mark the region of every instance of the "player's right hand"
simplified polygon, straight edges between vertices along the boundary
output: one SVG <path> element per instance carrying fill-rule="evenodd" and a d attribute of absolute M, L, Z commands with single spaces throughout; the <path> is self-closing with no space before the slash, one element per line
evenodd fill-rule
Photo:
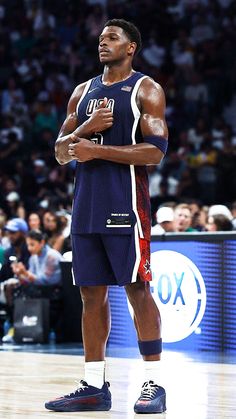
<path fill-rule="evenodd" d="M 95 110 L 87 121 L 87 124 L 92 132 L 100 132 L 105 130 L 109 128 L 113 125 L 113 114 L 110 109 L 106 107 L 108 102 L 108 98 L 104 97 L 103 101 Z"/>

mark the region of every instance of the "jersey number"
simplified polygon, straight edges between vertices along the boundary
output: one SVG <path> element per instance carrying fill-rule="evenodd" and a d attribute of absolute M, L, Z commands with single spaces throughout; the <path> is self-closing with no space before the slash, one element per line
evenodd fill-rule
<path fill-rule="evenodd" d="M 103 144 L 103 135 L 100 133 L 94 133 L 90 139 L 94 144 Z"/>

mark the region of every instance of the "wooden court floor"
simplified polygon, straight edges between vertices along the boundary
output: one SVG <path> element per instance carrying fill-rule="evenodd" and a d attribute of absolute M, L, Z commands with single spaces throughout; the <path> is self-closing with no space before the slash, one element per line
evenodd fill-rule
<path fill-rule="evenodd" d="M 0 355 L 0 419 L 13 419 L 17 418 L 28 419 L 45 418 L 54 419 L 75 418 L 86 419 L 90 418 L 111 419 L 122 419 L 140 418 L 144 415 L 137 415 L 133 412 L 133 405 L 139 394 L 143 380 L 142 373 L 142 361 L 138 359 L 111 357 L 107 358 L 107 380 L 110 381 L 113 398 L 112 410 L 108 412 L 64 413 L 51 412 L 44 409 L 44 402 L 58 396 L 65 394 L 74 390 L 76 386 L 74 381 L 83 378 L 83 356 L 2 351 Z M 208 362 L 197 359 L 193 356 L 169 351 L 163 354 L 162 364 L 160 374 L 160 384 L 166 388 L 167 394 L 167 410 L 165 414 L 145 415 L 144 418 L 169 419 L 236 419 L 236 362 Z"/>

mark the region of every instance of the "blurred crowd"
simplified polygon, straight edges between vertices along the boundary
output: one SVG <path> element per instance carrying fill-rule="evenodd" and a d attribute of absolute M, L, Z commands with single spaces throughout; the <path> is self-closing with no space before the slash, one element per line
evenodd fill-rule
<path fill-rule="evenodd" d="M 0 203 L 0 227 L 4 226 L 9 219 L 20 217 L 30 222 L 38 217 L 40 223 L 50 212 L 54 231 L 64 232 L 65 240 L 55 239 L 55 249 L 63 252 L 69 249 L 67 241 L 73 191 L 74 163 L 61 167 L 54 158 L 54 144 L 59 128 L 65 117 L 67 102 L 75 86 L 102 71 L 97 54 L 97 39 L 107 19 L 116 17 L 131 20 L 140 28 L 143 40 L 143 47 L 134 64 L 135 69 L 144 72 L 161 84 L 165 91 L 167 102 L 166 116 L 169 129 L 169 151 L 161 166 L 149 166 L 149 171 L 153 224 L 156 223 L 156 211 L 164 202 L 189 203 L 197 198 L 201 208 L 215 204 L 224 204 L 232 211 L 236 196 L 236 59 L 234 51 L 236 40 L 236 0 L 132 0 L 128 1 L 121 0 L 0 0 Z M 50 228 L 44 226 L 52 243 L 54 234 Z"/>
<path fill-rule="evenodd" d="M 202 205 L 196 199 L 188 202 L 176 203 L 171 201 L 167 202 L 160 206 L 154 216 L 153 225 L 151 229 L 151 235 L 161 235 L 167 233 L 192 233 L 207 232 L 212 233 L 219 232 L 236 231 L 236 202 L 232 203 L 231 211 L 226 205 L 218 204 L 210 206 Z"/>

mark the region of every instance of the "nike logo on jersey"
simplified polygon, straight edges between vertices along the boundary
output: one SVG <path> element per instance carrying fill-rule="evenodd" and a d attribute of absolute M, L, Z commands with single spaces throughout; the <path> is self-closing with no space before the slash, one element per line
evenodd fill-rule
<path fill-rule="evenodd" d="M 103 98 L 101 99 L 90 99 L 87 106 L 86 110 L 86 114 L 87 116 L 91 116 L 92 114 L 100 104 L 102 104 L 104 99 Z M 106 107 L 107 108 L 113 113 L 115 103 L 114 99 L 109 99 L 107 104 Z"/>
<path fill-rule="evenodd" d="M 96 87 L 92 89 L 87 92 L 90 93 L 98 89 L 98 87 Z"/>

